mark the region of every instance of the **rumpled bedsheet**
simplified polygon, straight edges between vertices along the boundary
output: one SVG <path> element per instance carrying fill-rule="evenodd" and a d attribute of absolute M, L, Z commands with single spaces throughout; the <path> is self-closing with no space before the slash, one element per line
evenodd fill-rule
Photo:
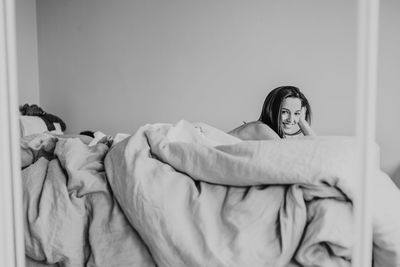
<path fill-rule="evenodd" d="M 272 266 L 351 266 L 352 251 L 354 242 L 353 203 L 358 197 L 358 177 L 355 163 L 357 158 L 357 142 L 352 138 L 336 138 L 266 141 L 241 141 L 206 124 L 193 124 L 183 121 L 175 125 L 165 124 L 145 125 L 134 136 L 119 143 L 110 150 L 105 159 L 105 169 L 114 195 L 130 223 L 136 230 L 149 250 L 157 266 L 216 266 Z M 374 171 L 375 182 L 373 215 L 374 253 L 375 266 L 385 267 L 400 266 L 400 224 L 398 204 L 400 200 L 399 192 L 390 179 L 376 167 Z"/>
<path fill-rule="evenodd" d="M 118 204 L 113 197 L 106 179 L 103 161 L 108 149 L 107 145 L 101 144 L 90 147 L 85 144 L 78 138 L 62 138 L 48 134 L 25 137 L 21 142 L 23 198 L 25 225 L 25 251 L 28 258 L 46 264 L 56 264 L 60 266 L 127 266 L 148 267 L 155 265 L 146 247 L 136 232 L 127 221 Z"/>
<path fill-rule="evenodd" d="M 182 121 L 177 124 L 156 124 L 144 126 L 133 136 L 115 145 L 111 150 L 104 144 L 90 146 L 81 138 L 64 138 L 48 134 L 43 134 L 22 138 L 21 148 L 25 225 L 25 247 L 27 257 L 38 262 L 63 266 L 236 266 L 350 266 L 353 246 L 353 201 L 357 198 L 356 143 L 352 138 L 339 138 L 269 141 L 241 141 L 206 124 L 193 124 Z M 400 222 L 398 204 L 400 200 L 399 191 L 387 176 L 376 168 L 373 192 L 373 254 L 375 267 L 400 266 Z"/>

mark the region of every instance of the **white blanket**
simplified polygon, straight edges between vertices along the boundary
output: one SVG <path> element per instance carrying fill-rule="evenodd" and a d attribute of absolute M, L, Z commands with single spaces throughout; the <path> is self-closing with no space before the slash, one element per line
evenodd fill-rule
<path fill-rule="evenodd" d="M 192 124 L 182 121 L 176 125 L 160 124 L 144 126 L 133 136 L 116 145 L 107 155 L 105 161 L 107 176 L 115 196 L 128 219 L 144 241 L 158 266 L 274 266 L 351 266 L 353 240 L 353 224 L 352 201 L 357 198 L 357 169 L 354 163 L 357 156 L 357 144 L 353 138 L 341 138 L 265 141 L 242 141 L 204 124 Z M 400 233 L 395 224 L 400 223 L 399 212 L 391 201 L 400 202 L 399 192 L 384 174 L 376 168 L 376 176 L 380 189 L 376 191 L 377 199 L 374 212 L 374 255 L 376 266 L 400 266 Z"/>
<path fill-rule="evenodd" d="M 28 257 L 38 262 L 63 266 L 174 266 L 325 266 L 350 266 L 353 242 L 353 202 L 358 196 L 355 162 L 357 142 L 350 138 L 327 138 L 314 140 L 242 141 L 205 124 L 192 124 L 182 121 L 176 125 L 158 124 L 144 126 L 134 135 L 109 148 L 101 143 L 89 146 L 79 138 L 63 137 L 47 134 L 25 137 L 21 141 L 22 177 L 24 196 L 25 228 L 25 250 Z M 374 172 L 373 217 L 374 257 L 375 267 L 400 266 L 400 223 L 398 205 L 400 198 L 399 191 L 387 176 L 376 168 Z"/>
<path fill-rule="evenodd" d="M 25 226 L 24 238 L 25 242 L 25 252 L 29 260 L 45 264 L 57 264 L 57 266 L 74 267 L 86 266 L 107 267 L 114 266 L 125 267 L 155 267 L 154 262 L 142 241 L 136 232 L 127 221 L 109 188 L 105 174 L 103 160 L 108 150 L 107 145 L 99 144 L 90 147 L 86 145 L 78 138 L 62 138 L 47 134 L 25 137 L 21 141 L 23 199 Z"/>

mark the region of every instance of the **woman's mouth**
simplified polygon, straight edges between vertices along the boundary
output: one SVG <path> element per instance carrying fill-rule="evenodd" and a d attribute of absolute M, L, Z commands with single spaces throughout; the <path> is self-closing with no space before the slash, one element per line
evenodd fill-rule
<path fill-rule="evenodd" d="M 292 123 L 283 123 L 283 127 L 287 129 L 291 128 L 296 124 Z"/>

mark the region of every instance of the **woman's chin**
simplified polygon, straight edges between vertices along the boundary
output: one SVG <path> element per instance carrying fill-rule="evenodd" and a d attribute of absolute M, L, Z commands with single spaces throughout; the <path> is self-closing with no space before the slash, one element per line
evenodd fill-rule
<path fill-rule="evenodd" d="M 288 135 L 294 134 L 299 130 L 298 127 L 292 126 L 294 127 L 283 127 L 283 132 L 286 134 L 290 134 Z"/>

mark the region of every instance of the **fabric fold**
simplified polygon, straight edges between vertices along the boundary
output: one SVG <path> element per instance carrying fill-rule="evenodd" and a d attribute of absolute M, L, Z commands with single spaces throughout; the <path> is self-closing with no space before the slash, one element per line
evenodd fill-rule
<path fill-rule="evenodd" d="M 317 139 L 266 141 L 241 141 L 210 126 L 182 121 L 175 125 L 163 124 L 147 125 L 138 130 L 136 134 L 113 147 L 105 159 L 107 176 L 112 189 L 126 216 L 148 247 L 158 266 L 350 266 L 353 243 L 352 233 L 352 202 L 357 196 L 357 178 L 354 160 L 357 155 L 357 141 L 352 138 Z M 337 211 L 341 211 L 341 217 L 334 216 Z"/>

